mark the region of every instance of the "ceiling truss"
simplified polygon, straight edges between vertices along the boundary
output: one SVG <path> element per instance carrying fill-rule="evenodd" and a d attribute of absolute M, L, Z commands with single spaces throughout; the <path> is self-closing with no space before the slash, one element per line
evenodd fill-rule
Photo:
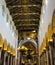
<path fill-rule="evenodd" d="M 40 21 L 39 23 L 40 19 L 41 11 L 42 4 L 42 0 L 5 0 L 8 8 L 9 8 L 10 12 L 11 15 L 15 24 L 17 29 L 20 30 L 25 31 L 26 30 L 27 31 L 36 30 L 38 34 L 39 25 Z"/>

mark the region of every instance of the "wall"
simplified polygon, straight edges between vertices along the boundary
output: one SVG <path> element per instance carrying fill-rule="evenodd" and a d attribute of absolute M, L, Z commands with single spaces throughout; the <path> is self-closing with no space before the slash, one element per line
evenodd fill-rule
<path fill-rule="evenodd" d="M 16 34 L 15 36 L 15 32 L 12 30 L 12 26 L 10 24 L 10 20 L 14 26 L 14 23 L 12 21 L 12 17 L 10 15 L 8 8 L 6 6 L 5 0 L 0 0 L 0 34 L 2 35 L 3 39 L 6 39 L 8 43 L 10 43 L 11 46 L 16 49 L 17 47 L 18 40 L 18 36 Z M 4 8 L 3 7 L 4 11 L 2 9 L 2 5 Z M 8 18 L 8 20 L 6 19 Z M 7 16 L 8 14 L 8 17 Z"/>
<path fill-rule="evenodd" d="M 39 33 L 39 39 L 38 37 L 39 42 L 39 46 L 41 46 L 42 42 L 46 32 L 47 32 L 48 26 L 52 21 L 52 18 L 53 12 L 55 8 L 55 0 L 43 0 L 43 5 L 41 13 L 42 13 L 41 16 L 40 22 Z"/>

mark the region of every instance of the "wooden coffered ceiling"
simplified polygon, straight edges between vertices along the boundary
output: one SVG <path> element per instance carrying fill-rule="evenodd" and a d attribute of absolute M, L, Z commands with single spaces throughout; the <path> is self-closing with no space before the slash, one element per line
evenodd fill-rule
<path fill-rule="evenodd" d="M 36 30 L 37 34 L 38 33 L 39 25 L 40 21 L 39 23 L 40 19 L 40 17 L 42 4 L 42 0 L 5 0 L 8 8 L 9 8 L 10 13 L 12 17 L 17 29 L 20 31 L 29 31 Z"/>

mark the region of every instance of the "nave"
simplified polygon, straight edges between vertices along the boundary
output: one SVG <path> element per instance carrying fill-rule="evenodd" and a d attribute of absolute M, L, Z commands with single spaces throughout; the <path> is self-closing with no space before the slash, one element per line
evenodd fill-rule
<path fill-rule="evenodd" d="M 55 0 L 0 0 L 0 65 L 55 65 Z"/>

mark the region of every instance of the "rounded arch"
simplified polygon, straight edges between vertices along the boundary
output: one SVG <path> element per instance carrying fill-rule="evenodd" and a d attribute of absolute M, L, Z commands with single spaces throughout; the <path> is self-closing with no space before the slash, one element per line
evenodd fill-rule
<path fill-rule="evenodd" d="M 21 40 L 19 44 L 19 48 L 20 47 L 24 44 L 28 42 L 32 42 L 30 43 L 36 48 L 37 48 L 37 44 L 35 40 L 33 39 L 29 39 L 31 40 Z"/>
<path fill-rule="evenodd" d="M 29 39 L 31 40 L 25 39 L 27 40 L 21 40 L 19 44 L 18 49 L 19 49 L 22 45 L 27 43 L 30 42 L 32 42 L 29 44 L 32 44 L 35 48 L 36 54 L 38 51 L 37 52 L 37 47 L 38 43 L 33 39 Z M 19 58 L 18 56 L 19 60 L 18 63 L 19 65 L 20 59 L 20 51 L 18 50 L 18 52 Z"/>
<path fill-rule="evenodd" d="M 10 44 L 8 44 L 7 47 L 7 52 L 10 53 L 11 49 Z"/>
<path fill-rule="evenodd" d="M 3 44 L 3 49 L 6 50 L 7 50 L 7 41 L 8 40 L 4 39 Z"/>
<path fill-rule="evenodd" d="M 54 34 L 55 32 L 55 10 L 54 8 L 52 19 L 52 30 Z"/>
<path fill-rule="evenodd" d="M 3 39 L 1 33 L 0 36 L 0 47 L 3 47 Z"/>

